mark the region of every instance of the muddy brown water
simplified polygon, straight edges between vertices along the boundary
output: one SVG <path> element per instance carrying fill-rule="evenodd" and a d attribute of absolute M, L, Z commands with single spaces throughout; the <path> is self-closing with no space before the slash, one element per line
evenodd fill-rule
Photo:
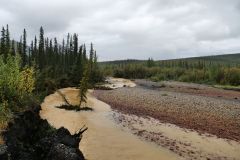
<path fill-rule="evenodd" d="M 65 127 L 73 134 L 79 130 L 85 124 L 89 129 L 84 133 L 82 141 L 80 143 L 80 148 L 88 160 L 120 160 L 124 159 L 139 160 L 160 160 L 187 159 L 179 156 L 173 152 L 167 149 L 140 139 L 140 138 L 130 132 L 116 122 L 113 117 L 113 112 L 108 104 L 98 100 L 92 96 L 90 91 L 88 94 L 88 100 L 87 104 L 95 110 L 91 112 L 87 111 L 78 112 L 72 111 L 67 111 L 63 109 L 55 108 L 65 103 L 61 96 L 57 93 L 47 96 L 41 106 L 42 110 L 40 114 L 42 118 L 47 120 L 50 124 L 56 128 Z M 207 155 L 215 155 L 229 159 L 240 159 L 240 145 L 238 142 L 219 139 L 215 137 L 203 136 L 193 131 L 188 130 L 169 124 L 163 124 L 152 119 L 146 119 L 128 115 L 124 115 L 128 122 L 137 122 L 129 125 L 133 125 L 135 129 L 146 130 L 153 132 L 160 132 L 163 136 L 186 143 L 191 143 L 191 145 Z M 78 104 L 78 90 L 73 88 L 67 88 L 59 90 L 67 97 L 71 104 Z M 203 159 L 199 157 L 198 159 Z"/>
<path fill-rule="evenodd" d="M 54 94 L 47 96 L 41 106 L 42 110 L 40 114 L 42 118 L 47 120 L 50 124 L 56 128 L 64 127 L 68 129 L 72 134 L 76 132 L 84 125 L 85 125 L 89 128 L 86 133 L 84 133 L 82 141 L 80 143 L 80 148 L 88 160 L 120 160 L 124 159 L 139 160 L 166 160 L 166 159 L 170 160 L 181 159 L 178 155 L 164 148 L 158 146 L 151 143 L 146 142 L 140 139 L 129 132 L 124 131 L 122 128 L 115 124 L 111 116 L 111 110 L 110 106 L 105 103 L 98 100 L 90 94 L 88 94 L 88 106 L 90 106 L 95 110 L 92 112 L 80 112 L 68 111 L 61 109 L 55 108 L 65 103 L 58 93 L 54 93 Z M 61 92 L 66 95 L 68 100 L 73 104 L 78 104 L 78 90 L 71 88 L 61 89 Z"/>

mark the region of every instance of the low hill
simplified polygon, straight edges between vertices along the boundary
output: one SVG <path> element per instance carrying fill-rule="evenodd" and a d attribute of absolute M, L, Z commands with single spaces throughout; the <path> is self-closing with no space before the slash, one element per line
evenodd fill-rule
<path fill-rule="evenodd" d="M 203 61 L 211 63 L 215 63 L 229 65 L 236 65 L 240 64 L 240 53 L 235 53 L 237 54 L 231 54 L 215 55 L 211 56 L 193 57 L 187 58 L 175 59 L 163 60 L 159 60 L 155 61 L 155 62 L 160 64 L 166 62 L 178 62 L 182 61 L 187 62 L 185 61 L 192 63 L 196 62 Z M 104 65 L 113 64 L 111 65 L 126 64 L 136 64 L 145 63 L 148 61 L 146 60 L 142 60 L 129 59 L 125 60 L 121 60 L 111 61 L 100 62 L 100 64 Z"/>

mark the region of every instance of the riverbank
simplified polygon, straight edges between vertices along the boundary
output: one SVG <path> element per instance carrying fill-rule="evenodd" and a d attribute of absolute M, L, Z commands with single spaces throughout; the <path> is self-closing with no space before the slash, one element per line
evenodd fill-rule
<path fill-rule="evenodd" d="M 37 105 L 32 107 L 28 110 L 21 113 L 15 114 L 13 119 L 8 125 L 7 130 L 3 133 L 4 137 L 5 145 L 0 148 L 0 159 L 3 160 L 38 160 L 48 159 L 55 160 L 84 160 L 82 152 L 78 149 L 79 143 L 81 139 L 81 132 L 71 135 L 67 129 L 63 128 L 55 129 L 50 126 L 46 120 L 42 120 L 39 115 L 41 107 Z"/>
<path fill-rule="evenodd" d="M 182 128 L 178 126 L 168 123 L 163 123 L 156 119 L 149 117 L 144 117 L 138 116 L 131 114 L 124 114 L 120 112 L 115 112 L 114 117 L 115 121 L 126 130 L 146 141 L 156 144 L 165 148 L 177 154 L 187 160 L 196 159 L 204 160 L 209 159 L 220 159 L 239 160 L 240 152 L 240 143 L 235 141 L 219 138 L 213 135 L 207 134 L 198 134 L 200 133 L 190 129 Z"/>

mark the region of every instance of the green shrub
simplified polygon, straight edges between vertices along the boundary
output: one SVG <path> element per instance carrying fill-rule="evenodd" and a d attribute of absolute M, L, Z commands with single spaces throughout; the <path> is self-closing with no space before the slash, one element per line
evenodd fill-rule
<path fill-rule="evenodd" d="M 12 118 L 12 115 L 8 105 L 8 102 L 4 100 L 1 99 L 0 102 L 0 130 L 2 130 L 6 128 L 9 120 Z"/>
<path fill-rule="evenodd" d="M 240 85 L 240 69 L 238 68 L 230 68 L 226 70 L 225 71 L 225 82 L 231 85 Z"/>
<path fill-rule="evenodd" d="M 166 78 L 164 74 L 163 73 L 159 73 L 161 74 L 158 74 L 154 76 L 153 76 L 150 78 L 151 80 L 156 82 L 166 80 Z"/>
<path fill-rule="evenodd" d="M 7 105 L 12 111 L 12 109 L 16 109 L 18 107 L 23 107 L 22 105 L 31 94 L 34 89 L 35 84 L 35 80 L 34 75 L 35 73 L 33 68 L 29 68 L 27 67 L 23 69 L 21 69 L 21 60 L 19 56 L 15 56 L 15 57 L 9 55 L 5 63 L 2 58 L 4 57 L 0 56 L 0 97 L 1 101 L 7 102 L 9 104 Z"/>
<path fill-rule="evenodd" d="M 219 84 L 223 84 L 224 82 L 225 73 L 224 69 L 220 68 L 213 70 L 216 72 L 212 72 L 212 78 L 215 82 Z"/>

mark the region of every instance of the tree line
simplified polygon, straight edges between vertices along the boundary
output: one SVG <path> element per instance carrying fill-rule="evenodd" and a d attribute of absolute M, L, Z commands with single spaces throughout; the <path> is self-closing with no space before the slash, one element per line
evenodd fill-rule
<path fill-rule="evenodd" d="M 97 55 L 91 42 L 89 53 L 87 53 L 87 49 L 85 44 L 79 44 L 79 39 L 77 33 L 71 34 L 68 33 L 66 40 L 64 37 L 60 43 L 57 38 L 52 38 L 46 37 L 44 31 L 43 27 L 40 27 L 39 36 L 37 36 L 32 40 L 30 44 L 27 44 L 27 32 L 25 28 L 19 40 L 19 41 L 10 38 L 9 26 L 7 25 L 6 27 L 2 27 L 1 33 L 0 46 L 0 55 L 2 55 L 5 63 L 9 54 L 13 56 L 19 54 L 21 58 L 21 67 L 33 67 L 37 70 L 38 76 L 37 74 L 38 80 L 37 85 L 39 89 L 45 85 L 51 85 L 47 83 L 55 83 L 54 85 L 61 87 L 68 86 L 76 86 L 83 77 L 84 70 L 87 68 L 89 69 L 89 83 L 92 84 L 102 80 L 102 77 L 97 64 Z"/>
<path fill-rule="evenodd" d="M 239 60 L 240 54 L 239 55 L 227 56 L 221 57 L 221 61 L 219 58 L 214 59 L 214 57 L 207 58 L 179 59 L 174 60 L 154 61 L 151 57 L 147 60 L 143 61 L 137 61 L 131 60 L 102 63 L 101 67 L 104 72 L 105 76 L 112 76 L 126 78 L 146 78 L 150 79 L 154 81 L 171 80 L 200 83 L 210 84 L 231 85 L 236 86 L 240 85 L 240 62 L 237 61 L 237 56 Z M 231 56 L 236 63 L 231 63 Z M 224 60 L 228 58 L 228 61 Z"/>

